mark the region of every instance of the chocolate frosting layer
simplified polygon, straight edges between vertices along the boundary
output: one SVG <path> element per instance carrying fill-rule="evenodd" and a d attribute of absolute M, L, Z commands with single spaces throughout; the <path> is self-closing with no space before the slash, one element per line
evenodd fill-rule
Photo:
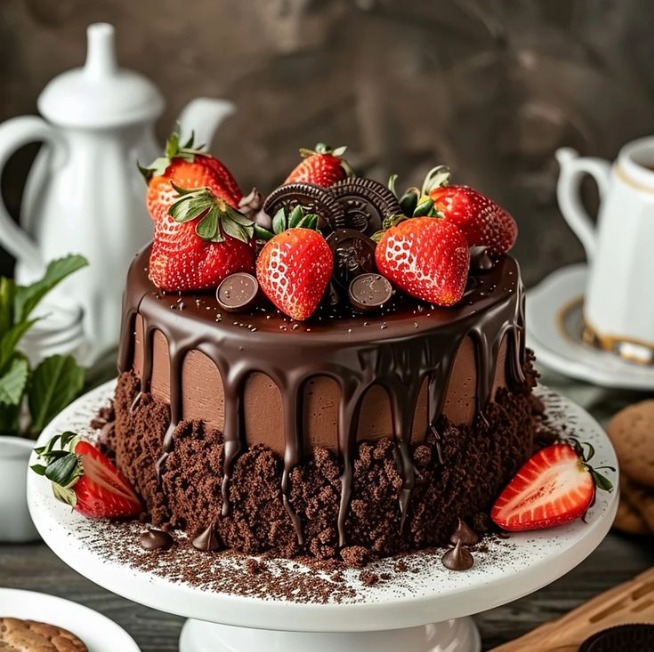
<path fill-rule="evenodd" d="M 285 446 L 281 488 L 284 504 L 295 526 L 298 540 L 302 544 L 302 527 L 289 502 L 291 473 L 305 454 L 302 427 L 302 403 L 305 384 L 318 376 L 331 378 L 340 388 L 338 411 L 338 447 L 342 461 L 341 500 L 338 518 L 339 545 L 346 545 L 345 526 L 352 490 L 353 464 L 361 406 L 366 394 L 375 385 L 387 391 L 391 410 L 392 435 L 396 445 L 403 485 L 398 497 L 403 518 L 407 515 L 415 476 L 410 447 L 416 405 L 423 385 L 427 384 L 429 425 L 435 430 L 458 349 L 467 336 L 473 341 L 476 367 L 475 418 L 485 420 L 484 411 L 491 398 L 501 344 L 507 338 L 506 377 L 509 388 L 524 385 L 523 293 L 517 264 L 511 257 L 503 257 L 493 269 L 478 277 L 458 306 L 444 309 L 408 301 L 371 316 L 323 314 L 301 325 L 269 309 L 238 316 L 222 315 L 213 295 L 185 295 L 182 310 L 179 295 L 159 292 L 146 277 L 150 249 L 146 248 L 136 256 L 128 276 L 118 370 L 127 371 L 133 367 L 135 319 L 138 313 L 144 325 L 141 367 L 141 393 L 149 392 L 153 366 L 153 343 L 156 331 L 161 332 L 168 343 L 170 383 L 170 424 L 164 440 L 164 451 L 170 452 L 174 444 L 174 432 L 182 417 L 182 367 L 188 353 L 199 350 L 211 360 L 220 373 L 224 395 L 224 462 L 222 514 L 227 515 L 230 509 L 229 488 L 233 464 L 246 445 L 244 422 L 244 395 L 247 378 L 260 372 L 272 380 L 281 391 Z M 165 464 L 166 452 L 158 465 Z"/>

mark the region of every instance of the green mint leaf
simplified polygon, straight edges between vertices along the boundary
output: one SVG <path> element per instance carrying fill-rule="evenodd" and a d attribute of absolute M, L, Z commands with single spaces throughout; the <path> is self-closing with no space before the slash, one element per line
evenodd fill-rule
<path fill-rule="evenodd" d="M 14 304 L 16 287 L 14 281 L 10 279 L 2 277 L 0 280 L 0 341 L 5 335 L 14 323 Z"/>
<path fill-rule="evenodd" d="M 28 286 L 18 286 L 16 290 L 14 316 L 14 323 L 19 323 L 25 321 L 44 296 L 71 274 L 88 265 L 88 261 L 82 255 L 70 255 L 66 257 L 52 261 L 48 264 L 45 274 L 42 279 Z"/>
<path fill-rule="evenodd" d="M 7 366 L 7 370 L 0 379 L 0 403 L 7 405 L 18 406 L 21 402 L 28 381 L 29 373 L 29 364 L 26 358 L 20 354 L 16 354 L 11 360 Z"/>
<path fill-rule="evenodd" d="M 5 368 L 14 355 L 17 347 L 24 334 L 28 331 L 37 320 L 34 319 L 21 322 L 12 327 L 8 332 L 6 332 L 0 341 L 0 372 L 4 371 Z"/>
<path fill-rule="evenodd" d="M 215 205 L 210 208 L 206 214 L 198 223 L 195 229 L 196 233 L 201 239 L 209 241 L 216 237 L 218 230 L 218 212 Z"/>
<path fill-rule="evenodd" d="M 30 467 L 30 468 L 36 473 L 41 476 L 45 475 L 46 468 L 47 467 L 41 464 L 35 464 Z"/>
<path fill-rule="evenodd" d="M 73 355 L 55 355 L 43 360 L 33 372 L 32 380 L 28 400 L 32 422 L 31 426 L 32 432 L 40 432 L 50 420 L 78 396 L 83 388 L 85 372 L 77 363 Z"/>

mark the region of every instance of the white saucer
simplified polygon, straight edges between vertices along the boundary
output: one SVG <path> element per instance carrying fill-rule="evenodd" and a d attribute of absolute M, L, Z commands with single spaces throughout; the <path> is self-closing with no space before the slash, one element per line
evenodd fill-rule
<path fill-rule="evenodd" d="M 582 307 L 588 272 L 587 264 L 577 264 L 560 269 L 548 276 L 538 285 L 527 292 L 527 345 L 534 351 L 539 362 L 562 374 L 594 384 L 606 387 L 645 390 L 654 389 L 654 365 L 646 366 L 628 362 L 616 355 L 602 351 L 582 342 Z"/>
<path fill-rule="evenodd" d="M 393 574 L 394 559 L 377 561 L 368 568 L 381 576 L 387 570 L 390 580 L 368 587 L 361 582 L 359 570 L 345 569 L 342 580 L 352 589 L 352 596 L 342 602 L 330 601 L 320 604 L 292 597 L 246 596 L 228 590 L 216 591 L 209 586 L 195 585 L 177 577 L 167 564 L 157 565 L 154 571 L 146 571 L 129 561 L 147 553 L 137 544 L 139 525 L 125 535 L 130 554 L 112 554 L 116 549 L 116 530 L 84 518 L 53 498 L 47 479 L 31 473 L 27 484 L 30 513 L 43 539 L 62 560 L 95 583 L 143 605 L 191 618 L 183 630 L 181 649 L 185 652 L 248 652 L 261 649 L 290 652 L 346 650 L 360 652 L 480 652 L 479 638 L 470 619 L 460 618 L 515 600 L 559 578 L 587 557 L 607 534 L 617 508 L 617 492 L 600 492 L 585 519 L 558 528 L 512 535 L 508 541 L 489 542 L 487 553 L 475 552 L 475 566 L 464 574 L 446 570 L 440 562 L 441 553 L 408 555 L 406 559 L 409 566 L 420 563 L 415 572 Z M 618 466 L 609 440 L 595 420 L 577 405 L 542 387 L 537 390 L 548 408 L 553 423 L 564 423 L 583 441 L 591 442 L 596 451 L 594 465 Z M 105 405 L 113 394 L 113 381 L 87 394 L 63 411 L 41 435 L 40 443 L 65 429 L 89 433 L 88 423 L 100 406 Z M 266 560 L 276 578 L 302 577 L 311 570 L 288 560 Z M 227 555 L 216 555 L 212 571 L 218 575 L 243 566 L 243 582 L 248 581 L 244 561 Z M 196 551 L 178 551 L 189 568 L 198 560 Z M 617 488 L 617 472 L 606 473 Z M 283 630 L 273 635 L 259 630 Z M 384 636 L 377 632 L 398 630 Z"/>
<path fill-rule="evenodd" d="M 37 592 L 4 588 L 0 588 L 0 617 L 9 617 L 34 620 L 62 627 L 74 634 L 81 639 L 91 652 L 139 652 L 139 648 L 133 639 L 118 625 L 110 619 L 87 607 L 59 597 Z"/>

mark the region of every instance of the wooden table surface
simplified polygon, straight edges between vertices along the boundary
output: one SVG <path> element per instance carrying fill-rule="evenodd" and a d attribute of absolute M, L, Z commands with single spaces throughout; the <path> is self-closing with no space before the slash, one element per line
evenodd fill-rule
<path fill-rule="evenodd" d="M 518 637 L 542 623 L 565 613 L 599 593 L 631 578 L 654 564 L 654 546 L 651 538 L 628 537 L 612 532 L 593 554 L 569 574 L 527 597 L 479 615 L 475 619 L 481 631 L 485 650 Z M 69 568 L 52 553 L 43 542 L 26 545 L 0 545 L 0 586 L 45 592 L 79 602 L 106 615 L 127 630 L 141 647 L 143 652 L 171 652 L 178 650 L 178 640 L 183 619 L 147 608 L 117 596 L 99 587 Z M 623 405 L 642 399 L 645 395 L 626 392 L 613 392 L 573 382 L 547 373 L 544 378 L 545 382 L 583 405 L 602 421 Z"/>

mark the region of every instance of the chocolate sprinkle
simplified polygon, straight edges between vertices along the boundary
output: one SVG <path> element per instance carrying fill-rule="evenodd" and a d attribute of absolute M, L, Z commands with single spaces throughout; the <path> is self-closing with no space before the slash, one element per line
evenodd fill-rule
<path fill-rule="evenodd" d="M 216 298 L 219 305 L 225 312 L 244 312 L 249 310 L 256 304 L 259 294 L 259 285 L 255 276 L 246 272 L 237 272 L 227 277 L 221 282 L 216 291 Z"/>
<path fill-rule="evenodd" d="M 393 297 L 393 288 L 389 281 L 384 277 L 376 273 L 367 273 L 358 276 L 351 281 L 348 294 L 350 304 L 356 309 L 362 312 L 374 311 L 382 308 Z"/>
<path fill-rule="evenodd" d="M 488 252 L 488 247 L 484 246 L 474 246 L 470 248 L 470 270 L 478 272 L 490 271 L 494 266 L 495 262 Z"/>
<path fill-rule="evenodd" d="M 151 529 L 140 534 L 139 538 L 139 542 L 142 547 L 147 550 L 168 550 L 173 545 L 174 541 L 173 537 L 168 533 L 161 530 Z"/>
<path fill-rule="evenodd" d="M 447 569 L 455 571 L 462 571 L 470 569 L 474 564 L 474 559 L 470 551 L 459 542 L 455 546 L 455 547 L 447 551 L 442 558 L 442 563 Z"/>

